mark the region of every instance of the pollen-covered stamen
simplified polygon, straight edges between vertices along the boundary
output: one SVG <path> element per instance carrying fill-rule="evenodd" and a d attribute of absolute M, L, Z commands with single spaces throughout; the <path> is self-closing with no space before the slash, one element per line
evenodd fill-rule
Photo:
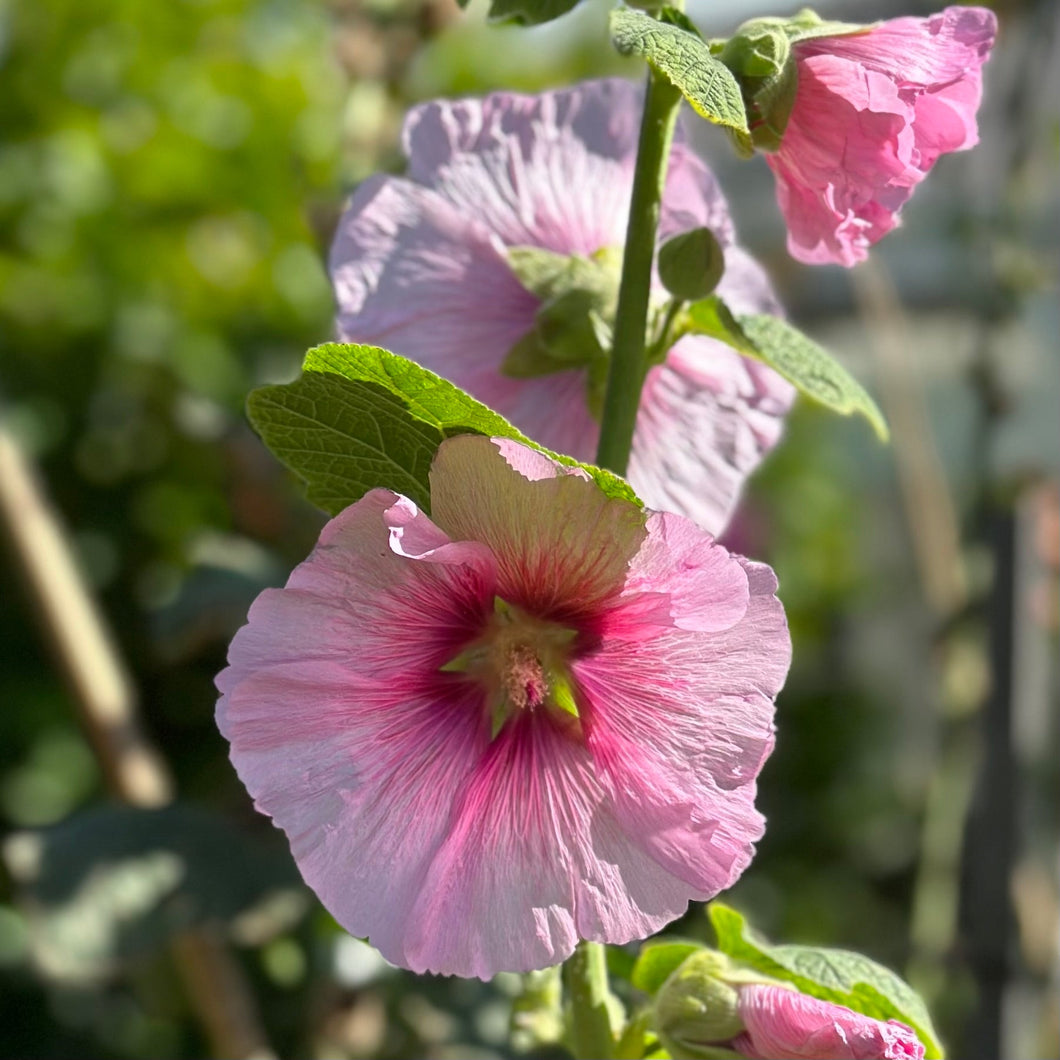
<path fill-rule="evenodd" d="M 578 719 L 578 708 L 568 669 L 569 650 L 576 638 L 576 631 L 550 621 L 539 619 L 497 597 L 492 617 L 480 637 L 442 667 L 443 671 L 464 673 L 479 682 L 484 689 L 494 737 L 516 714 L 545 708 Z"/>
<path fill-rule="evenodd" d="M 549 694 L 550 686 L 548 675 L 536 653 L 530 645 L 523 643 L 515 643 L 508 648 L 507 657 L 503 662 L 502 681 L 505 694 L 511 705 L 520 709 L 535 708 L 544 704 Z"/>

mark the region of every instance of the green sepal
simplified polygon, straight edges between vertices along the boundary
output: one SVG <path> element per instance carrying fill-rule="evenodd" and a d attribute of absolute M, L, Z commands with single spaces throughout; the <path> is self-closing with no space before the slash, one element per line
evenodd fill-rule
<path fill-rule="evenodd" d="M 841 1005 L 880 1021 L 895 1019 L 912 1028 L 925 1046 L 925 1060 L 940 1060 L 944 1055 L 925 1004 L 916 992 L 896 974 L 861 954 L 838 949 L 793 945 L 771 945 L 750 929 L 740 913 L 715 901 L 707 910 L 716 935 L 718 949 L 732 958 L 752 967 L 772 979 L 789 983 L 804 994 Z"/>
<path fill-rule="evenodd" d="M 640 56 L 645 59 L 681 92 L 698 114 L 711 122 L 749 134 L 741 88 L 730 70 L 712 54 L 711 50 L 686 19 L 675 17 L 673 21 L 660 21 L 642 12 L 619 7 L 610 13 L 611 41 L 620 54 Z"/>
<path fill-rule="evenodd" d="M 767 314 L 733 314 L 719 296 L 712 296 L 686 307 L 676 334 L 703 334 L 723 341 L 745 356 L 760 360 L 797 387 L 801 393 L 827 408 L 844 415 L 859 413 L 869 421 L 881 441 L 889 440 L 889 431 L 884 416 L 875 401 L 854 377 L 826 350 L 783 319 Z"/>
<path fill-rule="evenodd" d="M 662 244 L 658 253 L 657 266 L 660 280 L 669 292 L 679 299 L 690 302 L 706 298 L 714 291 L 721 279 L 725 268 L 724 251 L 711 230 L 705 227 L 700 227 L 675 235 Z"/>
<path fill-rule="evenodd" d="M 733 73 L 740 85 L 750 130 L 749 136 L 733 133 L 733 140 L 739 154 L 746 157 L 755 150 L 772 151 L 779 149 L 796 97 L 798 74 L 793 45 L 815 37 L 848 35 L 864 32 L 873 26 L 822 20 L 809 8 L 790 18 L 769 17 L 752 19 L 741 25 L 729 40 L 711 42 L 711 49 Z"/>
<path fill-rule="evenodd" d="M 642 504 L 627 483 L 614 473 L 555 453 L 530 440 L 505 419 L 452 384 L 410 360 L 375 347 L 329 343 L 307 352 L 301 377 L 290 383 L 257 388 L 248 396 L 248 417 L 269 449 L 307 484 L 307 497 L 330 514 L 336 514 L 378 486 L 404 494 L 429 513 L 429 470 L 438 447 L 446 438 L 467 433 L 510 438 L 534 448 L 567 467 L 581 467 L 608 496 Z"/>

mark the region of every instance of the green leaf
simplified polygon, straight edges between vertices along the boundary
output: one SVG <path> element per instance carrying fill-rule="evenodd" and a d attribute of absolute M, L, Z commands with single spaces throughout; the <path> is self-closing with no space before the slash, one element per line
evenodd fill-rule
<path fill-rule="evenodd" d="M 679 90 L 698 113 L 709 121 L 748 134 L 748 126 L 740 87 L 730 70 L 713 55 L 709 47 L 699 36 L 680 26 L 657 20 L 639 11 L 621 8 L 611 11 L 610 22 L 612 42 L 622 55 L 637 55 L 644 58 Z"/>
<path fill-rule="evenodd" d="M 580 0 L 492 0 L 488 15 L 489 20 L 495 22 L 511 22 L 521 25 L 537 25 L 553 20 L 572 10 Z M 468 0 L 458 0 L 465 7 Z"/>
<path fill-rule="evenodd" d="M 937 1060 L 944 1055 L 925 1004 L 912 988 L 893 972 L 863 955 L 846 950 L 793 945 L 772 945 L 755 934 L 737 911 L 716 902 L 710 905 L 708 912 L 717 937 L 718 948 L 724 953 L 773 978 L 790 983 L 802 992 L 816 998 L 842 1005 L 879 1020 L 897 1019 L 912 1028 L 926 1047 L 926 1060 Z"/>
<path fill-rule="evenodd" d="M 688 957 L 704 948 L 703 943 L 681 939 L 665 939 L 654 941 L 650 940 L 644 944 L 638 956 L 631 975 L 631 982 L 634 987 L 651 995 L 655 994 L 667 979 Z"/>
<path fill-rule="evenodd" d="M 744 355 L 764 362 L 797 387 L 802 393 L 826 407 L 843 415 L 859 413 L 869 421 L 881 441 L 888 441 L 889 432 L 884 416 L 871 396 L 830 353 L 783 319 L 767 314 L 733 314 L 720 298 L 713 296 L 688 307 L 679 332 L 708 335 L 727 343 Z"/>
<path fill-rule="evenodd" d="M 669 292 L 684 301 L 695 301 L 708 297 L 717 286 L 724 272 L 725 265 L 724 252 L 710 228 L 700 227 L 675 235 L 662 244 L 658 253 L 658 269 L 660 280 Z"/>
<path fill-rule="evenodd" d="M 437 375 L 407 359 L 378 348 L 358 345 L 326 344 L 308 351 L 300 378 L 291 383 L 258 388 L 248 398 L 248 416 L 271 451 L 306 483 L 308 499 L 334 515 L 374 488 L 383 487 L 403 494 L 429 512 L 429 470 L 438 446 L 448 437 L 470 433 L 511 438 L 534 447 L 566 466 L 582 467 L 608 495 L 641 504 L 627 483 L 613 473 L 551 452 L 531 441 L 498 414 Z"/>

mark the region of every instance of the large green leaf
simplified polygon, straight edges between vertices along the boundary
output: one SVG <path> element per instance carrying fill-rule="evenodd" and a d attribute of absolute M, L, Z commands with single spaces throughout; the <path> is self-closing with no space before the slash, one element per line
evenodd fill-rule
<path fill-rule="evenodd" d="M 750 930 L 741 914 L 719 903 L 711 903 L 709 915 L 717 937 L 718 950 L 775 979 L 789 982 L 804 994 L 842 1005 L 879 1020 L 897 1019 L 912 1028 L 926 1047 L 926 1060 L 943 1057 L 943 1052 L 924 1002 L 908 984 L 887 968 L 860 954 L 844 950 L 794 945 L 771 945 Z"/>
<path fill-rule="evenodd" d="M 881 440 L 885 441 L 890 437 L 886 421 L 876 402 L 853 376 L 827 351 L 785 320 L 768 314 L 733 314 L 719 297 L 713 296 L 688 306 L 679 326 L 679 334 L 703 334 L 727 343 L 746 356 L 763 361 L 796 386 L 802 393 L 828 408 L 844 415 L 859 413 L 868 420 Z"/>
<path fill-rule="evenodd" d="M 448 437 L 470 433 L 511 438 L 538 449 L 565 465 L 582 467 L 608 495 L 640 503 L 626 482 L 610 472 L 548 451 L 524 436 L 505 419 L 446 380 L 407 359 L 373 346 L 326 344 L 308 351 L 300 378 L 291 383 L 258 388 L 248 398 L 248 416 L 266 444 L 278 458 L 306 482 L 308 498 L 333 515 L 376 487 L 399 491 L 429 512 L 429 471 L 436 449 Z"/>
<path fill-rule="evenodd" d="M 640 11 L 620 7 L 611 13 L 610 23 L 612 42 L 620 54 L 641 56 L 678 88 L 699 115 L 710 121 L 746 134 L 748 129 L 741 89 L 732 72 L 712 54 L 708 45 L 684 23 L 680 25 L 658 20 Z"/>

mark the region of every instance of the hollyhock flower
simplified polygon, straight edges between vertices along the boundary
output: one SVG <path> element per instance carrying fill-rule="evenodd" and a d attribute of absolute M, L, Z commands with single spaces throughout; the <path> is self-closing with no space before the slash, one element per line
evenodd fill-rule
<path fill-rule="evenodd" d="M 339 225 L 330 260 L 339 309 L 337 328 L 342 340 L 379 344 L 418 361 L 492 406 L 539 443 L 584 460 L 593 460 L 599 431 L 587 401 L 588 372 L 579 366 L 530 377 L 514 377 L 501 369 L 512 347 L 533 330 L 542 301 L 520 283 L 509 264 L 508 248 L 529 247 L 588 258 L 623 247 L 643 93 L 623 80 L 603 80 L 531 97 L 502 92 L 482 99 L 431 102 L 413 109 L 405 122 L 404 147 L 409 160 L 408 178 L 377 176 L 360 185 Z M 627 477 L 650 506 L 686 514 L 715 534 L 722 532 L 746 477 L 778 439 L 794 388 L 770 369 L 709 338 L 689 336 L 676 343 L 661 364 L 649 369 Z M 679 138 L 672 152 L 660 219 L 660 240 L 694 227 L 709 226 L 725 249 L 727 268 L 718 292 L 739 312 L 780 312 L 762 269 L 734 243 L 732 222 L 713 175 Z"/>
<path fill-rule="evenodd" d="M 738 1013 L 746 1029 L 730 1045 L 743 1056 L 757 1060 L 923 1060 L 925 1048 L 911 1028 L 896 1020 L 880 1021 L 833 1003 L 822 1001 L 780 986 L 749 985 L 739 988 Z"/>
<path fill-rule="evenodd" d="M 808 39 L 794 45 L 799 87 L 778 151 L 765 156 L 777 179 L 777 199 L 789 231 L 788 249 L 796 259 L 811 264 L 834 263 L 851 266 L 867 257 L 868 248 L 897 226 L 900 209 L 942 154 L 973 147 L 978 141 L 976 114 L 982 94 L 981 71 L 996 37 L 996 18 L 990 10 L 976 7 L 951 7 L 927 18 L 906 17 L 890 20 L 862 34 Z"/>
<path fill-rule="evenodd" d="M 262 592 L 230 647 L 228 668 L 219 675 L 217 718 L 237 770 L 259 808 L 285 830 L 303 877 L 346 930 L 369 939 L 389 961 L 412 969 L 481 977 L 546 967 L 567 958 L 579 938 L 619 943 L 649 935 L 685 911 L 689 899 L 707 899 L 741 875 L 764 825 L 754 806 L 756 776 L 773 743 L 773 703 L 790 661 L 789 637 L 770 568 L 732 555 L 691 521 L 607 497 L 591 479 L 511 440 L 464 435 L 443 442 L 431 467 L 431 517 L 402 496 L 377 488 L 328 522 L 314 551 L 282 588 Z"/>

